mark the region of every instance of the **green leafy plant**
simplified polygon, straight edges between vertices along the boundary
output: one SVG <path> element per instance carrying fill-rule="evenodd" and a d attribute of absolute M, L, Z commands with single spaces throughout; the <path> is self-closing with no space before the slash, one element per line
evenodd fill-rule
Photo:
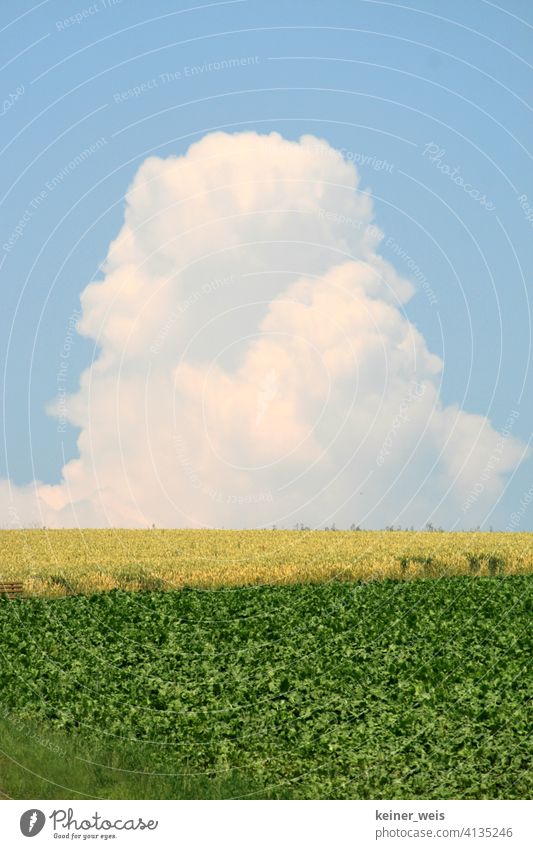
<path fill-rule="evenodd" d="M 111 592 L 52 599 L 0 600 L 0 715 L 11 729 L 3 751 L 12 750 L 12 761 L 0 763 L 0 787 L 6 794 L 45 798 L 46 787 L 25 784 L 25 777 L 38 772 L 50 793 L 64 799 L 61 776 L 78 792 L 108 798 L 164 796 L 179 798 L 249 795 L 260 798 L 527 798 L 533 791 L 531 772 L 532 744 L 527 720 L 530 695 L 526 668 L 530 653 L 529 632 L 533 578 L 495 576 L 413 581 L 343 582 L 162 592 Z M 66 755 L 43 753 L 40 739 L 58 739 Z M 37 728 L 39 740 L 20 731 L 21 727 Z M 155 773 L 176 777 L 162 784 Z M 27 768 L 14 770 L 13 760 Z"/>

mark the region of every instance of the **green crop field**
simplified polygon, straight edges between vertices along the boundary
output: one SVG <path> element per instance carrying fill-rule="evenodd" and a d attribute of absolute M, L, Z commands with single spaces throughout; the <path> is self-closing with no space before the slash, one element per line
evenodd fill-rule
<path fill-rule="evenodd" d="M 432 580 L 321 583 L 159 592 L 112 592 L 66 597 L 0 601 L 0 723 L 3 741 L 0 759 L 0 791 L 15 798 L 135 797 L 374 798 L 529 798 L 533 792 L 530 698 L 531 622 L 533 579 L 527 575 L 447 578 Z"/>

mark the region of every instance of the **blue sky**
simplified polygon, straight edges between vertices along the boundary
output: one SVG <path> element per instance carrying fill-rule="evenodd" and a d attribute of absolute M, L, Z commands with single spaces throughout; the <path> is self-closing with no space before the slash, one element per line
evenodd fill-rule
<path fill-rule="evenodd" d="M 0 320 L 3 403 L 0 476 L 20 486 L 35 480 L 57 485 L 65 462 L 77 456 L 78 429 L 70 425 L 61 433 L 46 409 L 58 394 L 58 370 L 63 360 L 64 386 L 73 393 L 95 354 L 95 341 L 68 332 L 88 282 L 103 277 L 99 268 L 124 221 L 125 194 L 142 162 L 149 156 L 180 155 L 210 130 L 276 132 L 293 141 L 308 133 L 320 137 L 357 164 L 362 186 L 372 192 L 376 221 L 384 234 L 380 251 L 418 291 L 401 309 L 445 365 L 439 378 L 441 402 L 488 417 L 497 432 L 513 416 L 513 436 L 528 444 L 532 431 L 531 328 L 530 292 L 533 268 L 532 65 L 533 8 L 524 0 L 461 3 L 331 2 L 234 2 L 201 4 L 99 0 L 95 3 L 50 1 L 3 4 L 0 20 L 2 50 Z M 533 482 L 533 457 L 505 477 L 505 491 L 482 517 L 486 526 L 506 527 Z M 520 529 L 533 530 L 532 508 L 521 510 Z"/>

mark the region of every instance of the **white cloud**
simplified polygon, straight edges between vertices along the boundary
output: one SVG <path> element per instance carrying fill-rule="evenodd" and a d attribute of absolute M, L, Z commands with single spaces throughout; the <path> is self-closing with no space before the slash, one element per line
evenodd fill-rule
<path fill-rule="evenodd" d="M 192 146 L 184 157 L 146 159 L 128 191 L 124 226 L 110 247 L 102 280 L 89 284 L 83 293 L 79 331 L 97 342 L 99 354 L 68 404 L 68 419 L 80 428 L 79 457 L 65 465 L 61 485 L 19 488 L 0 485 L 0 502 L 12 504 L 21 521 L 60 525 L 250 526 L 363 522 L 368 526 L 463 521 L 465 498 L 484 474 L 483 487 L 463 523 L 472 524 L 499 496 L 506 473 L 518 463 L 524 447 L 511 436 L 502 440 L 484 417 L 441 406 L 437 389 L 442 364 L 402 311 L 415 289 L 379 255 L 380 232 L 374 223 L 371 197 L 361 189 L 356 169 L 323 141 L 307 136 L 294 143 L 274 133 L 265 137 L 252 132 L 233 135 L 214 132 Z M 498 459 L 488 476 L 483 473 L 498 444 Z"/>

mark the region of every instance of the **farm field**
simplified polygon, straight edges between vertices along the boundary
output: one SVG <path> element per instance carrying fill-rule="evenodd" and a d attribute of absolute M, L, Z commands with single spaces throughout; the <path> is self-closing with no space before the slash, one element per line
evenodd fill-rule
<path fill-rule="evenodd" d="M 303 531 L 155 530 L 144 531 L 112 530 L 23 530 L 0 531 L 0 581 L 21 580 L 27 595 L 59 596 L 115 589 L 179 589 L 185 587 L 209 589 L 255 585 L 283 585 L 337 580 L 364 581 L 452 576 L 517 575 L 533 573 L 533 533 L 462 533 L 393 531 L 377 532 L 355 531 Z"/>
<path fill-rule="evenodd" d="M 0 600 L 0 721 L 3 743 L 0 758 L 0 791 L 16 798 L 166 798 L 250 796 L 254 798 L 529 798 L 533 794 L 530 673 L 533 578 L 527 575 L 476 575 L 433 580 L 308 583 L 289 585 L 200 590 L 127 592 L 123 590 L 64 598 L 32 598 L 14 601 Z M 331 577 L 342 556 L 327 551 L 324 575 Z M 387 534 L 395 551 L 390 563 L 402 555 L 402 534 Z M 505 536 L 489 536 L 503 558 Z M 95 533 L 89 559 L 97 557 L 99 535 Z M 199 561 L 195 561 L 185 574 L 201 576 Z M 42 561 L 43 576 L 50 573 L 54 563 Z M 11 552 L 10 567 L 16 571 L 16 549 Z M 167 532 L 174 546 L 181 534 Z M 486 537 L 478 551 L 490 552 Z M 439 535 L 424 536 L 434 546 Z M 331 533 L 331 544 L 344 537 Z"/>

